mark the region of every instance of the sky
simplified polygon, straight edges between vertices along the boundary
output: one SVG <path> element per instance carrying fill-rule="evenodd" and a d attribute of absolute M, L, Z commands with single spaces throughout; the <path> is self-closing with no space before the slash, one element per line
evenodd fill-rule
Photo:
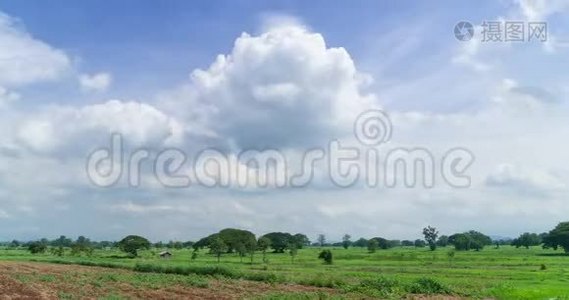
<path fill-rule="evenodd" d="M 0 240 L 83 235 L 99 240 L 114 240 L 136 233 L 154 240 L 193 240 L 231 226 L 261 234 L 273 231 L 303 232 L 313 239 L 325 233 L 329 240 L 339 240 L 346 232 L 354 237 L 419 238 L 423 227 L 433 225 L 444 235 L 474 229 L 492 235 L 513 237 L 523 232 L 545 232 L 567 219 L 569 187 L 568 139 L 569 96 L 569 1 L 517 0 L 466 2 L 374 1 L 343 2 L 315 1 L 121 1 L 107 4 L 100 1 L 0 1 Z M 305 153 L 318 148 L 330 154 L 334 143 L 366 153 L 371 148 L 356 133 L 359 118 L 371 111 L 379 114 L 391 133 L 377 146 L 380 162 L 395 150 L 422 149 L 431 154 L 436 170 L 432 186 L 371 186 L 364 184 L 372 175 L 362 171 L 356 184 L 337 184 L 330 173 L 342 163 L 324 159 L 314 164 L 312 182 L 302 186 L 280 186 L 275 178 L 268 178 L 268 187 L 232 182 L 226 186 L 209 186 L 200 181 L 193 167 L 213 149 L 232 161 L 247 151 L 273 149 L 285 156 L 287 175 L 303 169 Z M 88 173 L 91 154 L 100 149 L 110 149 L 113 134 L 119 134 L 123 145 L 120 177 L 111 186 L 98 186 Z M 484 42 L 483 22 L 505 23 L 516 21 L 525 24 L 526 41 Z M 168 159 L 167 178 L 185 174 L 191 183 L 175 188 L 156 177 L 156 163 L 165 151 L 180 149 L 187 159 L 176 169 Z M 468 179 L 468 186 L 451 185 L 444 175 L 445 160 L 454 148 L 473 158 L 460 175 Z M 249 178 L 258 168 L 249 164 L 237 164 L 242 169 L 234 175 L 208 164 L 205 178 Z M 547 22 L 547 41 L 527 40 L 529 22 Z M 469 41 L 459 41 L 453 31 L 459 21 L 471 22 L 475 32 Z M 137 169 L 127 162 L 141 148 L 150 154 Z M 140 183 L 134 187 L 129 180 L 133 169 L 139 171 Z M 355 162 L 360 168 L 371 163 L 360 156 Z M 386 174 L 384 179 L 402 180 L 401 174 Z"/>

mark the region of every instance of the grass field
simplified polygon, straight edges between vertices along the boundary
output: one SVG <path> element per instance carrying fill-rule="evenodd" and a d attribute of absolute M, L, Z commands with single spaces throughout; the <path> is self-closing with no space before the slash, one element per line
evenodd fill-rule
<path fill-rule="evenodd" d="M 247 283 L 269 284 L 276 289 L 259 295 L 271 298 L 322 298 L 326 296 L 337 298 L 400 298 L 412 294 L 429 295 L 447 295 L 463 298 L 528 299 L 569 299 L 569 258 L 560 251 L 544 250 L 539 247 L 527 249 L 517 249 L 507 245 L 497 249 L 489 246 L 482 251 L 456 252 L 451 259 L 448 254 L 451 248 L 440 248 L 433 252 L 425 248 L 396 248 L 369 253 L 363 248 L 328 248 L 334 253 L 334 263 L 326 266 L 317 258 L 320 248 L 300 249 L 293 263 L 289 254 L 267 253 L 268 263 L 262 263 L 261 253 L 256 253 L 252 264 L 249 257 L 242 258 L 231 254 L 223 255 L 219 264 L 215 257 L 203 251 L 192 262 L 190 250 L 171 250 L 173 257 L 169 259 L 158 258 L 155 251 L 140 251 L 140 257 L 132 259 L 115 250 L 96 250 L 92 256 L 75 257 L 68 254 L 62 257 L 47 254 L 33 255 L 22 249 L 0 249 L 0 261 L 28 261 L 103 267 L 109 272 L 137 271 L 128 273 L 149 276 L 142 281 L 158 284 L 183 284 L 198 288 L 206 288 L 211 280 L 226 280 Z M 284 285 L 291 286 L 325 288 L 321 291 L 277 288 Z M 32 279 L 17 273 L 11 275 L 12 279 L 22 282 Z M 128 281 L 128 276 L 117 276 L 115 281 Z M 41 272 L 36 272 L 36 276 L 41 276 Z M 97 284 L 88 280 L 87 284 Z"/>

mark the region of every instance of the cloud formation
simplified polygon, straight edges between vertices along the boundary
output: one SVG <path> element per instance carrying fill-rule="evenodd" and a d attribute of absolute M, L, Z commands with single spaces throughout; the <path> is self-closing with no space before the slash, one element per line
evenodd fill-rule
<path fill-rule="evenodd" d="M 36 39 L 23 29 L 17 20 L 0 12 L 0 86 L 9 87 L 19 86 L 32 83 L 44 81 L 51 81 L 62 78 L 71 68 L 71 60 L 63 51 L 56 49 L 45 43 Z"/>
<path fill-rule="evenodd" d="M 62 150 L 61 147 L 69 146 L 78 147 L 77 143 L 85 143 L 93 147 L 107 144 L 111 133 L 120 133 L 126 141 L 138 146 L 153 145 L 158 146 L 178 143 L 183 135 L 182 125 L 172 118 L 150 105 L 134 101 L 126 102 L 115 100 L 111 100 L 104 103 L 86 106 L 78 108 L 59 106 L 48 108 L 35 115 L 28 116 L 17 129 L 17 139 L 35 151 L 47 153 Z"/>
<path fill-rule="evenodd" d="M 390 238 L 415 238 L 422 225 L 436 225 L 444 232 L 478 229 L 493 234 L 516 234 L 525 224 L 520 224 L 518 215 L 531 216 L 536 228 L 543 230 L 563 216 L 568 207 L 564 200 L 569 170 L 565 157 L 569 146 L 561 137 L 569 136 L 566 78 L 548 82 L 532 82 L 533 74 L 521 74 L 507 58 L 526 57 L 524 47 L 491 52 L 492 59 L 483 59 L 478 45 L 471 45 L 456 54 L 456 42 L 445 46 L 449 55 L 431 62 L 434 67 L 426 76 L 415 76 L 415 64 L 424 63 L 420 57 L 406 64 L 396 63 L 401 79 L 389 73 L 373 76 L 363 72 L 347 49 L 329 45 L 323 35 L 293 20 L 268 22 L 259 34 L 241 33 L 227 54 L 218 55 L 208 68 L 189 70 L 190 78 L 180 85 L 173 83 L 155 97 L 141 85 L 139 93 L 149 95 L 135 100 L 90 98 L 101 94 L 76 93 L 75 98 L 45 103 L 37 102 L 33 109 L 17 104 L 28 100 L 25 88 L 39 82 L 64 79 L 67 72 L 79 74 L 65 82 L 77 89 L 77 79 L 84 92 L 104 92 L 112 83 L 111 72 L 87 75 L 74 65 L 66 53 L 32 37 L 11 17 L 0 15 L 0 46 L 0 74 L 0 217 L 5 225 L 0 230 L 0 238 L 25 238 L 44 235 L 83 234 L 106 238 L 117 238 L 137 230 L 152 238 L 191 239 L 231 226 L 242 227 L 256 232 L 278 230 L 305 232 L 312 237 L 319 233 L 328 233 L 333 240 L 345 233 L 370 237 L 380 235 Z M 391 146 L 428 148 L 439 155 L 452 146 L 464 146 L 475 154 L 471 189 L 459 190 L 437 185 L 432 189 L 368 189 L 358 186 L 348 189 L 337 189 L 321 183 L 330 179 L 322 169 L 316 186 L 304 189 L 210 189 L 194 185 L 187 189 L 168 189 L 156 184 L 134 189 L 120 186 L 104 190 L 89 184 L 84 171 L 86 155 L 95 148 L 108 147 L 111 132 L 119 132 L 130 146 L 147 148 L 155 152 L 171 146 L 179 147 L 191 154 L 210 147 L 226 150 L 232 158 L 242 149 L 278 148 L 300 159 L 303 151 L 337 138 L 353 144 L 353 121 L 360 112 L 384 106 L 394 124 Z M 396 109 L 400 98 L 417 104 L 415 109 Z M 537 10 L 526 14 L 535 16 L 550 14 Z M 122 89 L 117 82 L 109 93 Z M 442 104 L 452 106 L 453 110 L 439 109 Z M 373 78 L 380 78 L 379 87 L 374 84 Z M 459 106 L 465 98 L 470 106 Z M 59 217 L 63 213 L 70 217 L 65 220 Z"/>
<path fill-rule="evenodd" d="M 192 113 L 187 118 L 202 121 L 201 126 L 213 132 L 215 136 L 228 142 L 237 148 L 299 146 L 346 131 L 358 114 L 367 109 L 378 106 L 376 97 L 372 94 L 364 92 L 367 76 L 356 70 L 355 63 L 344 48 L 328 48 L 322 35 L 310 31 L 301 25 L 287 25 L 273 25 L 268 31 L 254 37 L 244 32 L 235 42 L 230 54 L 217 56 L 215 62 L 206 70 L 199 69 L 192 72 L 191 81 L 186 88 L 186 92 L 163 100 L 179 111 L 180 107 Z"/>
<path fill-rule="evenodd" d="M 110 86 L 112 82 L 112 76 L 108 73 L 98 73 L 92 75 L 86 74 L 82 74 L 79 78 L 80 85 L 83 91 L 88 92 L 103 92 L 107 90 Z"/>

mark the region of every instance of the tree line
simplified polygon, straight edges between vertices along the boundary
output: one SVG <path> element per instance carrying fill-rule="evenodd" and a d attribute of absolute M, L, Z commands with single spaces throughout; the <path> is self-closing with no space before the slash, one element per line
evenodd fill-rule
<path fill-rule="evenodd" d="M 493 244 L 497 247 L 508 244 L 518 248 L 542 245 L 543 248 L 562 249 L 569 254 L 569 222 L 562 222 L 549 232 L 540 234 L 527 232 L 512 240 L 492 240 L 489 236 L 474 230 L 448 235 L 440 235 L 435 227 L 428 226 L 422 229 L 423 239 L 409 240 L 392 240 L 380 237 L 362 238 L 352 241 L 352 237 L 348 234 L 344 235 L 341 242 L 328 243 L 324 234 L 319 235 L 316 242 L 312 242 L 305 234 L 299 233 L 293 234 L 285 232 L 273 232 L 265 234 L 257 238 L 255 234 L 247 230 L 228 228 L 202 238 L 195 242 L 191 241 L 182 242 L 176 241 L 152 243 L 144 237 L 133 235 L 128 236 L 119 241 L 93 241 L 83 236 L 79 236 L 75 241 L 63 235 L 53 240 L 44 239 L 27 242 L 14 241 L 6 243 L 1 243 L 1 246 L 14 248 L 25 247 L 32 253 L 44 253 L 49 250 L 52 254 L 62 256 L 66 249 L 71 249 L 71 255 L 91 255 L 94 249 L 118 248 L 133 257 L 137 256 L 139 250 L 154 248 L 163 249 L 177 249 L 192 248 L 195 254 L 202 249 L 206 249 L 219 259 L 224 253 L 237 253 L 241 258 L 250 257 L 252 262 L 255 252 L 261 252 L 265 262 L 267 250 L 276 253 L 289 253 L 293 262 L 299 249 L 309 246 L 316 246 L 323 247 L 330 246 L 347 248 L 352 247 L 366 248 L 371 253 L 375 252 L 380 249 L 388 249 L 396 247 L 415 247 L 420 248 L 427 247 L 431 250 L 441 247 L 453 246 L 457 251 L 481 250 L 485 247 Z"/>

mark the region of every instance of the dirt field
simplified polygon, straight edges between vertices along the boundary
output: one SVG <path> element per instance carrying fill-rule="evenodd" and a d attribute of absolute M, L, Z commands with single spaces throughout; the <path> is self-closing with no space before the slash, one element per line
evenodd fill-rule
<path fill-rule="evenodd" d="M 269 284 L 249 281 L 216 279 L 210 278 L 198 284 L 185 281 L 184 276 L 176 275 L 150 274 L 141 274 L 124 270 L 109 269 L 93 267 L 36 263 L 12 262 L 0 262 L 0 299 L 50 299 L 73 298 L 112 299 L 123 298 L 168 299 L 241 299 L 281 293 L 301 293 L 316 296 L 320 294 L 334 294 L 335 290 L 329 289 L 303 286 L 299 285 Z"/>

